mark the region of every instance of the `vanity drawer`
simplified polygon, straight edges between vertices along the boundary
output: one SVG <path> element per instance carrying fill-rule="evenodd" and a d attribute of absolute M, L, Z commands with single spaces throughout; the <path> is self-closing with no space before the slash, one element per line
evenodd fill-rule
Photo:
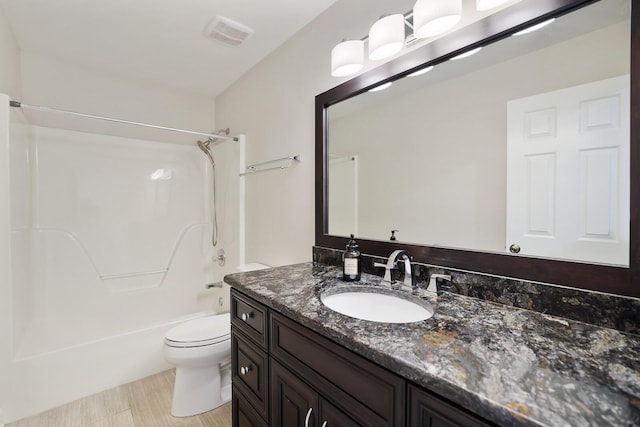
<path fill-rule="evenodd" d="M 232 366 L 232 380 L 234 388 L 240 390 L 247 400 L 264 419 L 268 419 L 268 357 L 266 353 L 253 344 L 242 334 L 238 330 L 235 326 L 232 326 L 231 344 Z"/>
<path fill-rule="evenodd" d="M 264 350 L 266 350 L 267 342 L 267 309 L 261 304 L 243 295 L 232 289 L 231 292 L 231 323 L 243 332 Z"/>
<path fill-rule="evenodd" d="M 329 397 L 333 405 L 339 406 L 341 411 L 358 421 L 360 425 L 375 426 L 405 426 L 405 381 L 398 376 L 281 315 L 272 311 L 270 315 L 270 354 L 298 376 L 305 379 L 317 389 L 320 394 Z"/>

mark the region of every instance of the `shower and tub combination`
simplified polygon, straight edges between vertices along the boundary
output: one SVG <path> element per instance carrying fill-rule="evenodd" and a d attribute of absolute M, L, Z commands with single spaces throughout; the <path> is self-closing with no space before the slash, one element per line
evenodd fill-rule
<path fill-rule="evenodd" d="M 241 191 L 240 176 L 244 138 L 185 131 L 206 136 L 196 143 L 176 144 L 32 125 L 24 112 L 25 104 L 12 103 L 6 95 L 0 96 L 0 196 L 0 341 L 0 423 L 18 419 L 170 368 L 161 351 L 168 331 L 184 322 L 228 311 L 228 290 L 204 285 L 219 282 L 241 262 Z M 144 124 L 113 119 L 131 126 Z M 156 126 L 167 131 L 184 131 Z"/>

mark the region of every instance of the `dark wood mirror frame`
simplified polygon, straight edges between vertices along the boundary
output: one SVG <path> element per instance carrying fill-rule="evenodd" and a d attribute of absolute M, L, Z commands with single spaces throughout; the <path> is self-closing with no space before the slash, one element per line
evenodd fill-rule
<path fill-rule="evenodd" d="M 358 239 L 361 251 L 366 254 L 385 257 L 398 248 L 407 250 L 416 262 L 534 281 L 628 296 L 640 297 L 640 0 L 631 0 L 631 59 L 630 200 L 630 256 L 628 268 L 530 257 L 410 244 L 399 242 Z M 315 102 L 315 245 L 321 247 L 344 250 L 348 237 L 328 235 L 327 125 L 326 114 L 327 107 L 364 92 L 373 86 L 402 77 L 421 68 L 442 62 L 467 50 L 497 41 L 533 24 L 568 13 L 598 0 L 524 0 L 519 3 L 371 70 L 317 96 Z"/>

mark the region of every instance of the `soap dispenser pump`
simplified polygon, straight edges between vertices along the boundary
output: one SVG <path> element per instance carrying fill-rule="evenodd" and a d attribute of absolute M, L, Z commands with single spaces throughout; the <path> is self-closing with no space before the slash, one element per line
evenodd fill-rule
<path fill-rule="evenodd" d="M 346 250 L 343 256 L 343 280 L 351 282 L 360 280 L 362 268 L 360 260 L 360 253 L 358 250 L 358 246 L 354 239 L 354 235 L 351 233 L 350 239 L 346 247 Z"/>

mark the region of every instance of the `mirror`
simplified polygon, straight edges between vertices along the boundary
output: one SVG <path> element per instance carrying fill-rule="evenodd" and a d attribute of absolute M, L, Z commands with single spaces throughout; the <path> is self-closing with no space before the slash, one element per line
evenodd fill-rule
<path fill-rule="evenodd" d="M 316 97 L 317 136 L 317 191 L 316 245 L 343 249 L 343 237 L 353 232 L 373 255 L 387 256 L 394 247 L 411 248 L 423 262 L 631 295 L 639 294 L 629 280 L 637 270 L 634 230 L 633 170 L 630 166 L 635 147 L 630 119 L 634 103 L 630 94 L 632 24 L 630 0 L 556 1 L 546 5 L 526 0 L 413 52 Z M 509 34 L 557 15 L 556 21 L 539 31 L 514 37 Z M 450 62 L 452 56 L 479 45 L 484 49 L 470 57 Z M 390 88 L 375 93 L 367 90 L 387 81 L 394 81 Z M 412 71 L 434 65 L 432 70 L 419 76 L 408 76 Z M 567 151 L 567 140 L 576 141 Z M 389 241 L 393 229 L 397 240 Z"/>
<path fill-rule="evenodd" d="M 630 0 L 605 0 L 561 17 L 535 32 L 504 38 L 468 58 L 440 63 L 427 73 L 395 80 L 390 88 L 375 92 L 366 92 L 328 107 L 329 234 L 385 240 L 393 234 L 402 242 L 493 252 L 517 251 L 521 254 L 628 266 L 629 180 L 629 102 Z"/>

